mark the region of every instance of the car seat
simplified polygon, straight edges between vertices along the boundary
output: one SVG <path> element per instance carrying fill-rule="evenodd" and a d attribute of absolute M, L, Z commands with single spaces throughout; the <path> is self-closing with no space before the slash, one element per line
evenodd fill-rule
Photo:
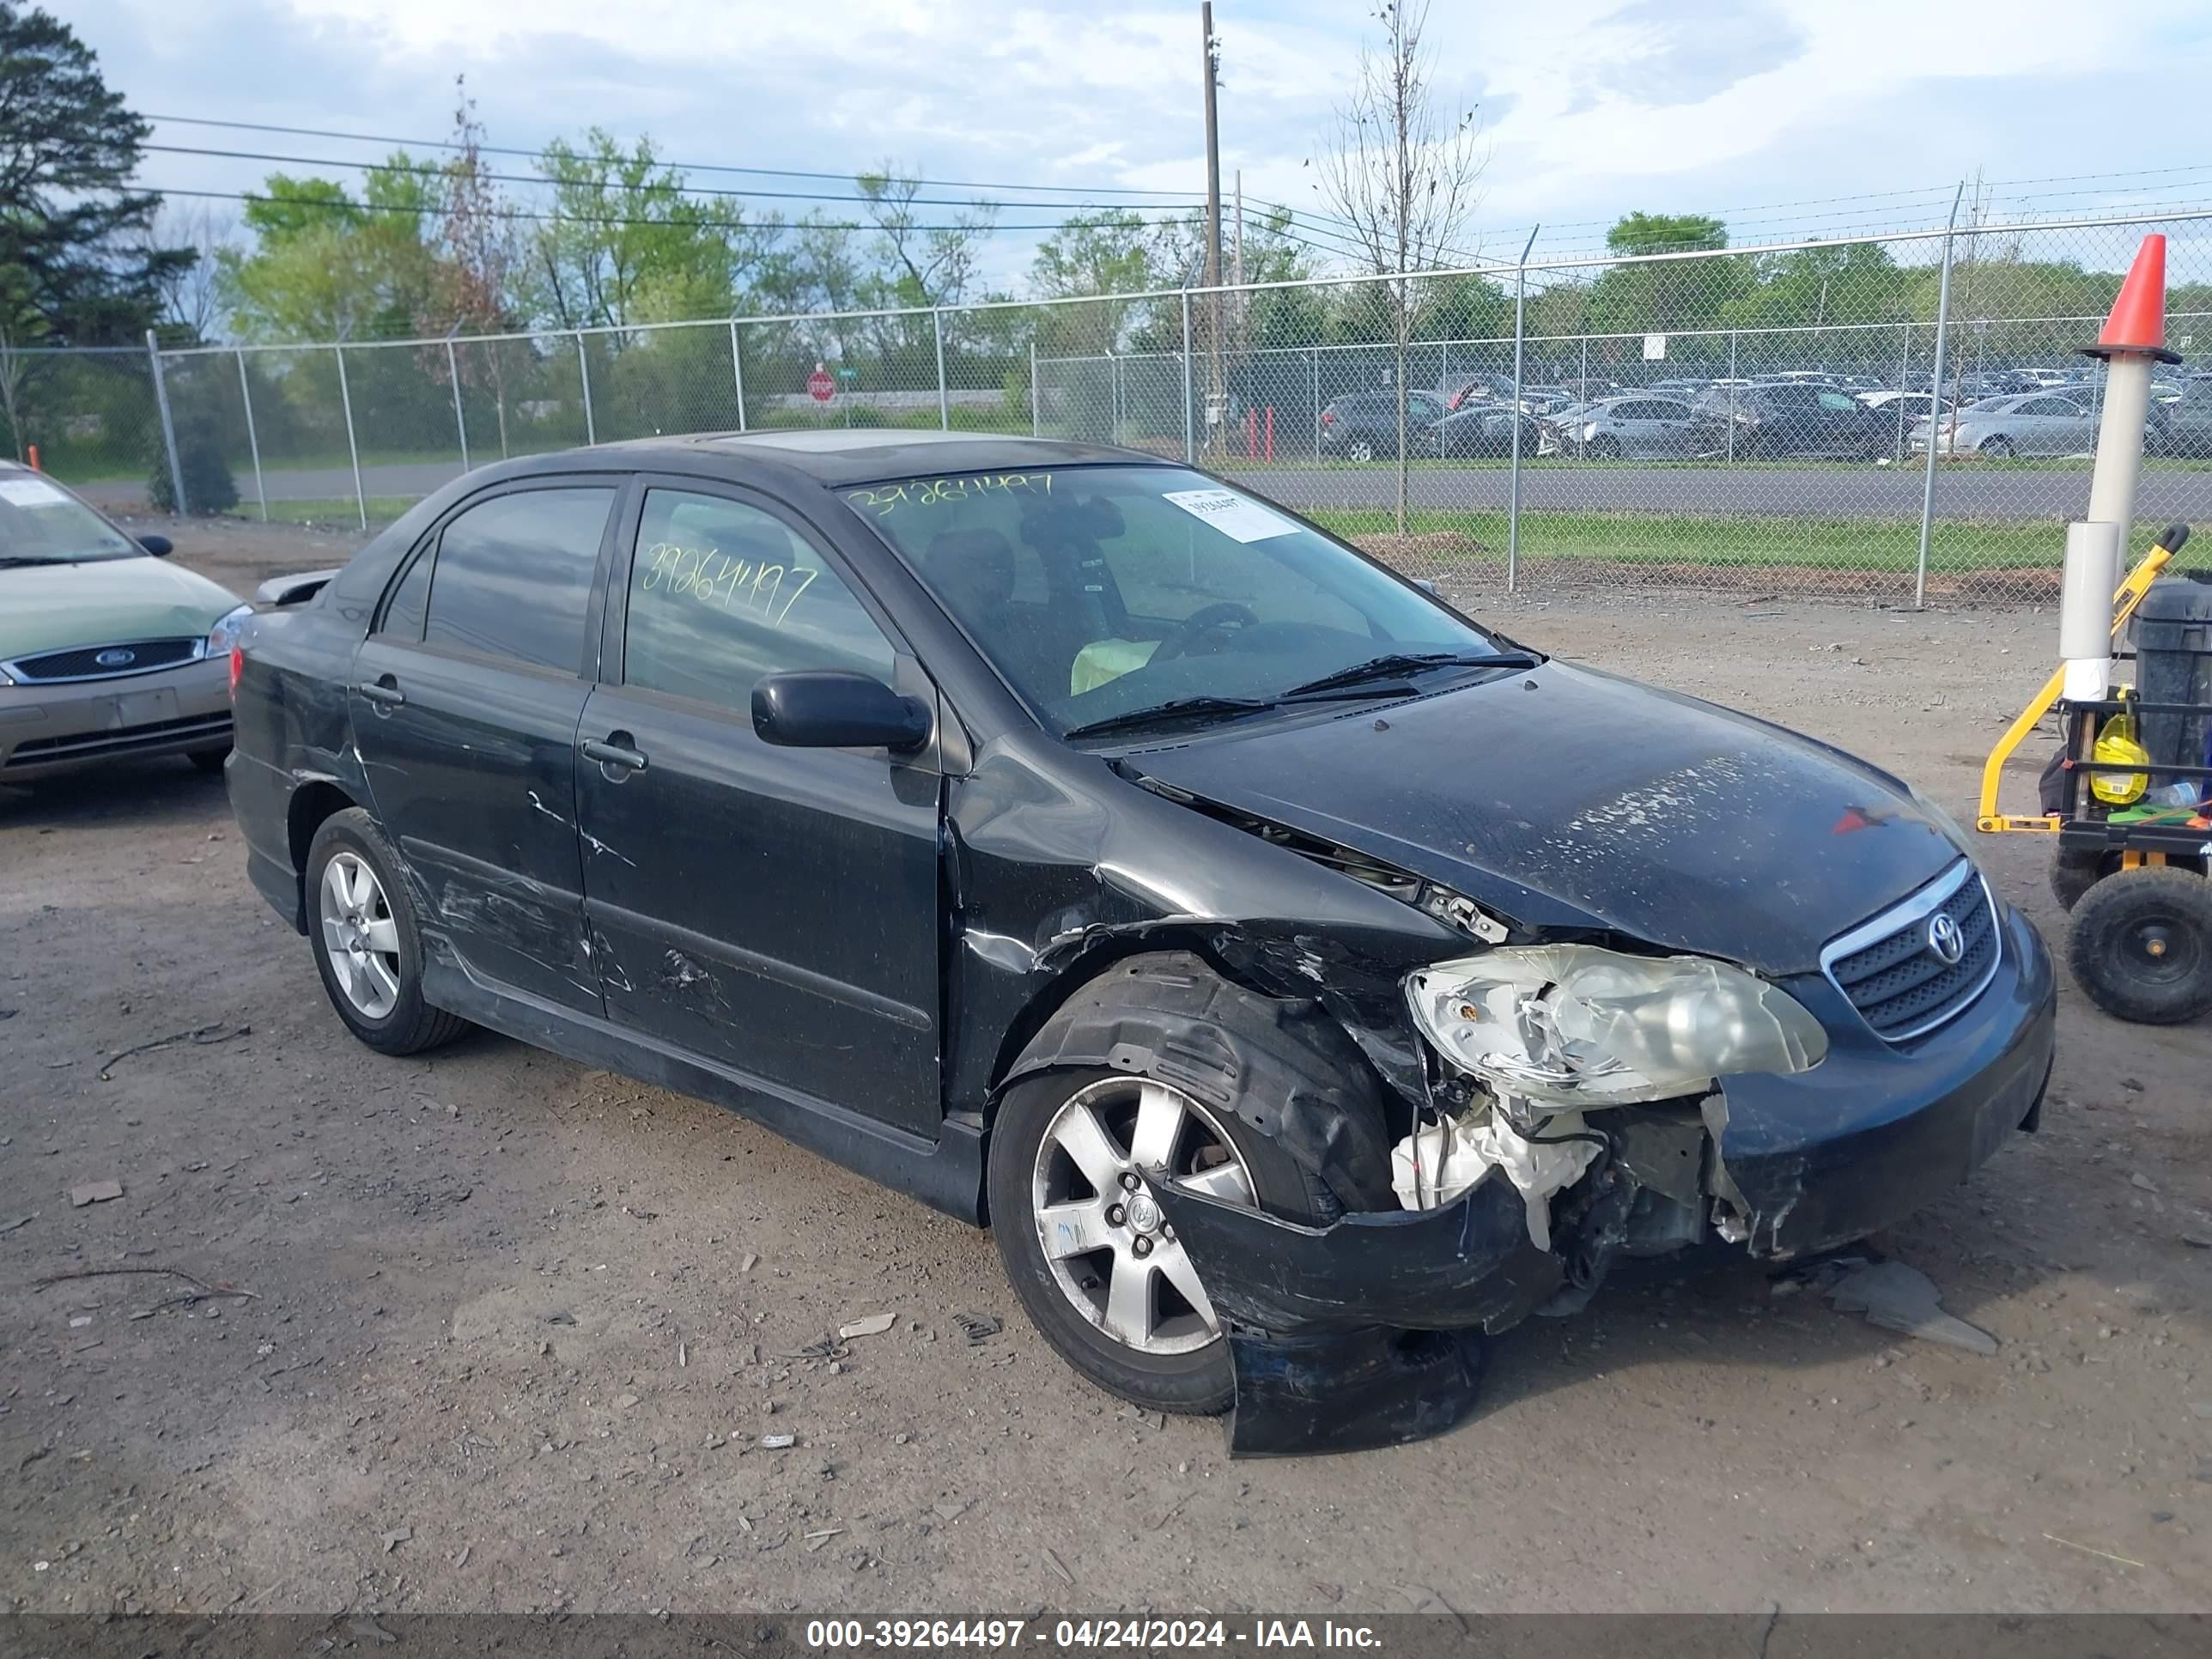
<path fill-rule="evenodd" d="M 945 531 L 932 539 L 920 561 L 921 573 L 958 620 L 1026 691 L 1050 696 L 1066 684 L 1071 653 L 1048 623 L 1048 606 L 1017 605 L 1012 599 L 1017 576 L 1015 550 L 1006 535 L 994 528 L 976 527 Z"/>

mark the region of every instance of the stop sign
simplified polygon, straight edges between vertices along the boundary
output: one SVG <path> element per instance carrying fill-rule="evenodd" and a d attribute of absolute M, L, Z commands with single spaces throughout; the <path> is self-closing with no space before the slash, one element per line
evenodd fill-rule
<path fill-rule="evenodd" d="M 807 391 L 816 402 L 825 403 L 832 398 L 836 387 L 835 380 L 823 367 L 818 366 L 807 379 Z"/>

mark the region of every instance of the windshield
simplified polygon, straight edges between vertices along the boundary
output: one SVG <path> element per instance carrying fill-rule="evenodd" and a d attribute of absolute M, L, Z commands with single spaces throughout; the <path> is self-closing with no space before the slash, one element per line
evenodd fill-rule
<path fill-rule="evenodd" d="M 143 556 L 145 550 L 112 526 L 70 494 L 36 475 L 0 473 L 0 566 L 26 563 L 67 562 Z"/>
<path fill-rule="evenodd" d="M 844 490 L 847 501 L 898 550 L 1020 696 L 1059 733 L 1197 700 L 1234 700 L 1260 706 L 1382 658 L 1482 657 L 1515 649 L 1257 498 L 1177 466 L 1073 468 L 913 478 Z M 1396 665 L 1386 679 L 1450 672 L 1450 664 Z"/>

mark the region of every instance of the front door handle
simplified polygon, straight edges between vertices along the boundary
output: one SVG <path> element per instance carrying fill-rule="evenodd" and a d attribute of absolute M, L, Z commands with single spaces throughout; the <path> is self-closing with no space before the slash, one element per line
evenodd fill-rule
<path fill-rule="evenodd" d="M 607 739 L 586 739 L 580 745 L 582 754 L 611 770 L 640 771 L 646 769 L 648 758 L 645 753 L 618 739 L 628 739 L 627 732 L 614 732 Z"/>
<path fill-rule="evenodd" d="M 387 707 L 403 706 L 406 699 L 392 675 L 386 673 L 374 681 L 363 683 L 356 688 L 366 700 Z"/>

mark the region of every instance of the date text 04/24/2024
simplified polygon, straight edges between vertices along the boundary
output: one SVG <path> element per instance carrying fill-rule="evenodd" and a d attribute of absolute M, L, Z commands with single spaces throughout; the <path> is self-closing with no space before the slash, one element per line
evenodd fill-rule
<path fill-rule="evenodd" d="M 816 1649 L 1018 1649 L 1024 1639 L 1059 1650 L 1166 1650 L 1243 1646 L 1262 1649 L 1379 1649 L 1380 1637 L 1370 1626 L 1328 1620 L 1266 1619 L 1231 1621 L 1220 1619 L 1061 1619 L 1049 1626 L 1024 1620 L 938 1618 L 921 1620 L 816 1620 L 805 1626 L 805 1645 Z"/>

